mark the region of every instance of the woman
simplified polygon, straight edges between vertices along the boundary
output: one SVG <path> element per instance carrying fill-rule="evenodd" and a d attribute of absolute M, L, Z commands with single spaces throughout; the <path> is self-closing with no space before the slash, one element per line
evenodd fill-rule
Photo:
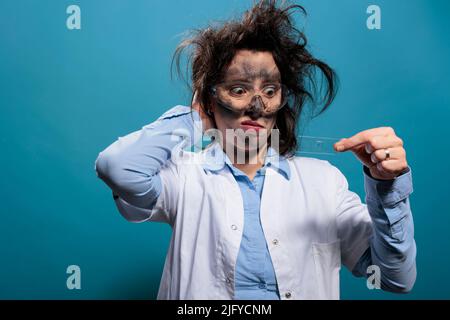
<path fill-rule="evenodd" d="M 370 285 L 394 292 L 409 292 L 416 278 L 414 231 L 408 196 L 412 191 L 411 172 L 407 163 L 402 141 L 391 128 L 377 128 L 366 130 L 335 144 L 336 151 L 351 150 L 363 163 L 367 205 L 363 204 L 358 196 L 349 190 L 347 180 L 337 168 L 324 160 L 294 156 L 298 146 L 295 132 L 301 112 L 307 100 L 313 101 L 324 91 L 322 112 L 330 105 L 335 95 L 336 75 L 330 67 L 310 54 L 306 48 L 306 37 L 292 25 L 291 11 L 304 8 L 297 5 L 279 7 L 275 1 L 260 1 L 239 20 L 200 30 L 180 45 L 175 54 L 178 63 L 184 49 L 192 46 L 192 79 L 194 96 L 191 106 L 177 106 L 169 110 L 154 122 L 118 140 L 100 153 L 96 161 L 96 173 L 111 188 L 119 211 L 127 219 L 132 222 L 157 221 L 169 223 L 173 231 L 157 299 L 339 299 L 339 271 L 342 264 L 357 276 L 372 276 Z M 212 143 L 204 150 L 197 152 L 185 151 L 197 143 L 196 134 L 197 129 L 212 136 Z M 315 69 L 322 72 L 326 84 L 325 91 L 309 89 L 315 87 Z"/>

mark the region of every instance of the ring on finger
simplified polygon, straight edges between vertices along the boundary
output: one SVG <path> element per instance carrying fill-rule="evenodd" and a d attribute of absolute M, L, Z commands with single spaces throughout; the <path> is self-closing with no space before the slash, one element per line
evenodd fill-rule
<path fill-rule="evenodd" d="M 385 150 L 385 160 L 389 160 L 391 156 L 390 153 L 389 149 L 387 147 Z"/>

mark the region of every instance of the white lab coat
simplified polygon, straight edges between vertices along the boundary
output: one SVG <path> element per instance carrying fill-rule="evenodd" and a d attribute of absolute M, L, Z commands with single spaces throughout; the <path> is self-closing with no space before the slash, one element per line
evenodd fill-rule
<path fill-rule="evenodd" d="M 267 168 L 260 209 L 261 222 L 275 271 L 281 299 L 339 299 L 339 271 L 342 264 L 351 270 L 369 245 L 369 239 L 372 233 L 372 224 L 367 207 L 354 192 L 348 190 L 347 180 L 339 170 L 327 161 L 306 157 L 294 157 L 288 160 L 291 172 L 290 180 L 270 167 Z M 235 267 L 243 229 L 244 211 L 240 189 L 232 174 L 224 167 L 220 170 L 207 170 L 201 161 L 194 161 L 221 146 L 215 142 L 210 147 L 199 153 L 182 151 L 180 158 L 188 161 L 169 160 L 160 172 L 163 189 L 152 211 L 135 207 L 120 198 L 114 199 L 119 211 L 128 220 L 133 222 L 152 221 L 168 222 L 173 229 L 157 299 L 233 299 Z"/>

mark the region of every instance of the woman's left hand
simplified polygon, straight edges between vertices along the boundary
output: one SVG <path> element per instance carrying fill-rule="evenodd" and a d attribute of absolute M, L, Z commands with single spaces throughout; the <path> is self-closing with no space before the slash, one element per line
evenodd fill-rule
<path fill-rule="evenodd" d="M 349 138 L 343 138 L 333 146 L 337 152 L 343 152 L 351 150 L 362 163 L 368 167 L 373 178 L 384 180 L 391 180 L 402 174 L 408 167 L 405 150 L 403 147 L 403 140 L 399 138 L 391 127 L 382 127 L 365 130 Z"/>

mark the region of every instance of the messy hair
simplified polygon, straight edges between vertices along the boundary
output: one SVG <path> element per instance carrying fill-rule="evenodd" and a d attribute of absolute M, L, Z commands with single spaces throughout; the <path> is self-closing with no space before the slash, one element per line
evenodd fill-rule
<path fill-rule="evenodd" d="M 289 90 L 291 98 L 286 106 L 279 111 L 276 116 L 276 125 L 279 130 L 279 154 L 287 156 L 293 156 L 299 147 L 296 134 L 299 118 L 308 100 L 313 108 L 313 114 L 318 115 L 325 111 L 332 102 L 336 94 L 337 82 L 337 77 L 333 69 L 322 61 L 313 57 L 307 48 L 307 39 L 304 33 L 298 30 L 294 25 L 292 18 L 292 13 L 298 10 L 306 17 L 306 11 L 302 6 L 295 4 L 290 5 L 284 0 L 280 6 L 277 0 L 259 0 L 237 20 L 229 20 L 217 25 L 209 24 L 207 28 L 191 30 L 192 35 L 181 42 L 176 49 L 172 59 L 171 71 L 176 60 L 178 75 L 185 79 L 182 74 L 180 64 L 182 53 L 188 48 L 192 49 L 188 55 L 188 66 L 191 70 L 192 87 L 188 85 L 192 92 L 192 100 L 196 91 L 197 98 L 201 108 L 207 113 L 213 100 L 210 88 L 221 81 L 237 50 L 244 49 L 255 51 L 270 51 L 281 74 L 281 81 Z M 318 107 L 320 112 L 314 112 Z"/>

